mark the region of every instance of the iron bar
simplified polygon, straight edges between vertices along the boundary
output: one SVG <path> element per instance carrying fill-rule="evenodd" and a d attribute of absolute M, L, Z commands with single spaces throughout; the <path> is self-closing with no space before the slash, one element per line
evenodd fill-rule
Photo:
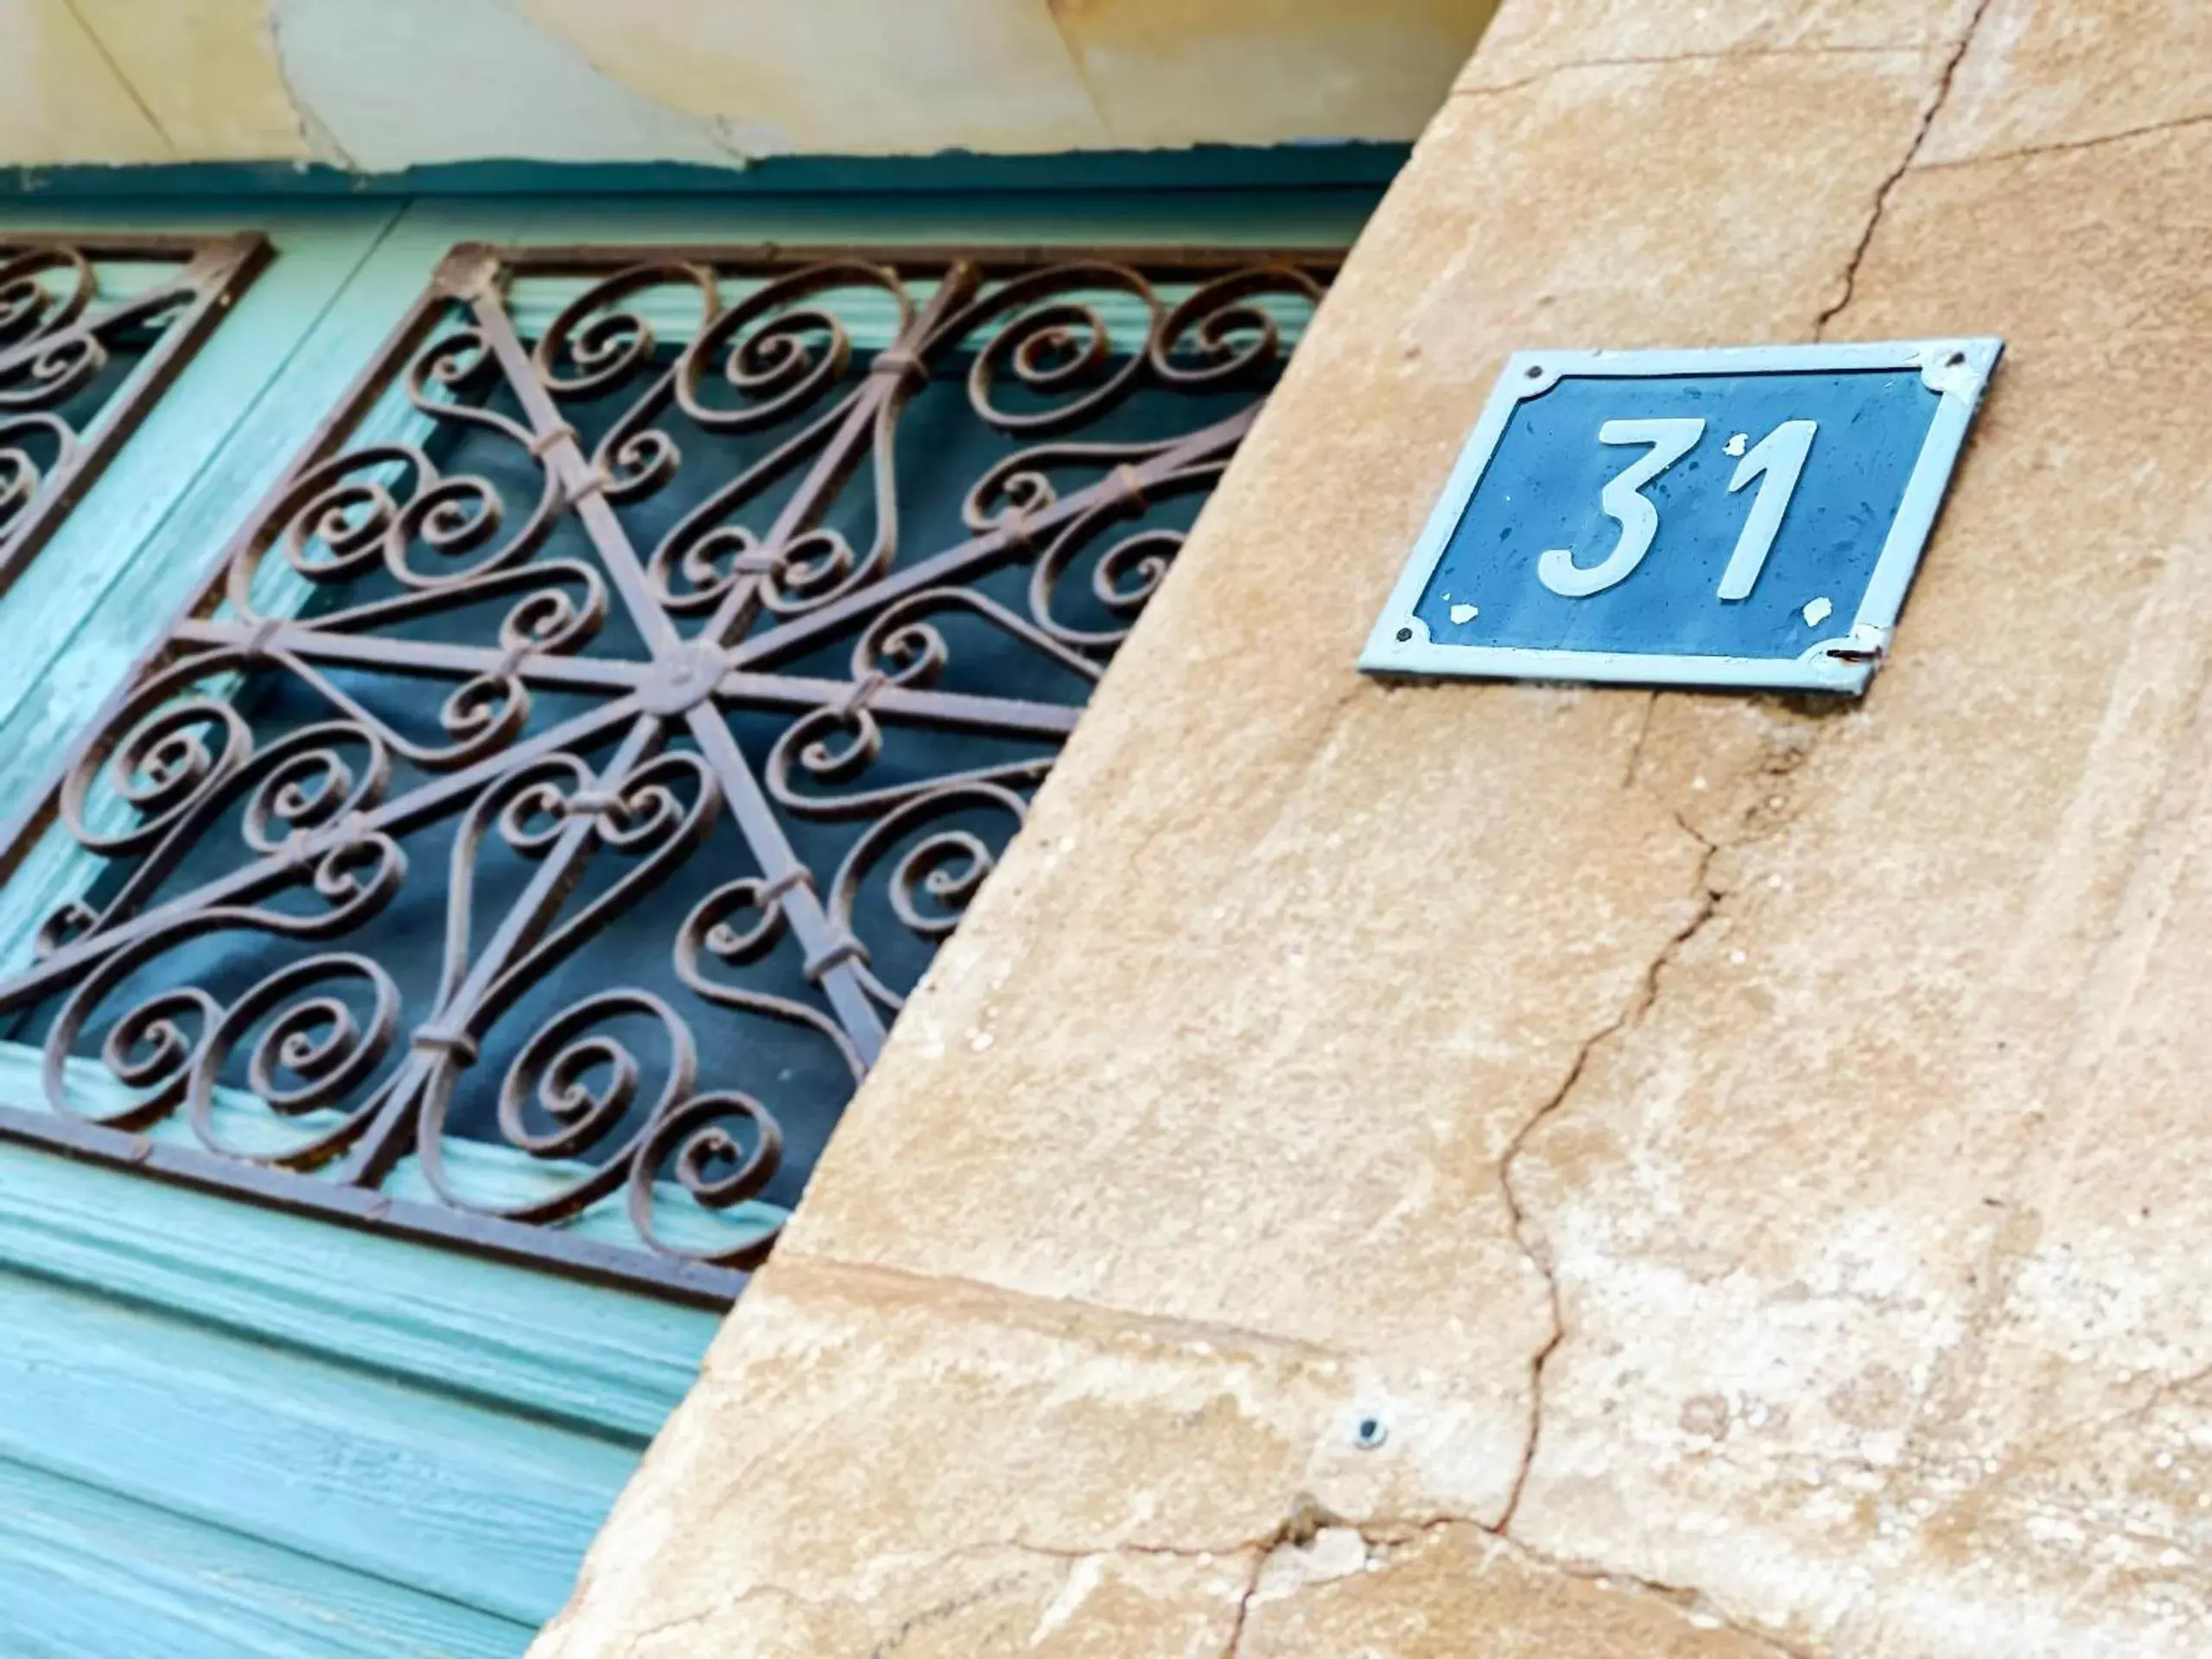
<path fill-rule="evenodd" d="M 1162 504 L 1209 491 L 1281 365 L 1280 308 L 1311 306 L 1332 256 L 1183 250 L 495 249 L 454 248 L 420 299 L 14 827 L 0 871 L 57 823 L 79 845 L 92 883 L 54 914 L 34 965 L 0 988 L 0 1010 L 44 1023 L 46 1101 L 0 1100 L 0 1135 L 234 1196 L 690 1300 L 728 1298 L 768 1247 L 782 1132 L 751 1076 L 702 1076 L 694 1019 L 735 1021 L 714 1065 L 743 1064 L 772 1030 L 858 1075 L 878 1054 L 913 962 L 954 926 L 1183 537 Z M 964 379 L 972 423 L 1004 452 L 966 489 L 961 535 L 913 553 L 897 488 L 906 410 L 925 389 Z M 436 893 L 447 917 L 435 995 L 404 994 L 385 963 L 346 944 L 404 888 Z M 503 1207 L 457 1190 L 443 1154 L 457 1114 L 494 1084 L 499 1140 L 542 1179 Z M 268 975 L 228 1001 L 168 967 L 181 943 L 213 932 L 259 941 Z M 592 279 L 533 340 L 514 326 L 512 284 L 545 275 Z M 496 842 L 536 866 L 478 938 L 478 864 Z M 507 1016 L 569 958 L 589 964 L 591 994 L 531 1027 Z M 241 1153 L 221 1138 L 213 1101 L 257 1101 L 291 1138 Z M 273 557 L 334 604 L 263 615 L 255 575 Z M 670 481 L 717 465 L 712 439 L 738 452 L 664 534 L 645 528 Z M 632 299 L 664 286 L 700 313 L 696 334 L 663 347 Z M 660 1228 L 671 1204 L 746 1219 L 721 1245 L 673 1244 Z M 402 391 L 429 427 L 423 442 L 363 438 L 369 412 Z M 625 1250 L 558 1224 L 620 1198 L 639 1245 Z M 841 306 L 897 315 L 889 346 L 855 364 Z M 671 950 L 642 958 L 607 931 L 666 915 Z M 427 737 L 411 698 L 364 696 L 375 678 L 444 692 Z M 395 1201 L 386 1188 L 411 1158 L 437 1201 Z M 1149 435 L 1107 442 L 1084 435 L 1126 406 Z M 874 513 L 866 550 L 828 526 L 849 507 Z M 532 692 L 603 701 L 547 724 Z M 637 642 L 593 649 L 613 599 Z M 486 444 L 505 454 L 505 486 L 469 466 Z M 479 1058 L 496 1037 L 513 1057 L 501 1080 Z M 631 1046 L 657 1027 L 667 1053 L 650 1063 Z M 83 1094 L 92 1044 L 111 1084 Z M 231 868 L 190 877 L 236 838 Z M 1026 601 L 996 573 L 1027 569 Z M 1053 673 L 1071 700 L 1037 700 Z M 1168 304 L 1154 279 L 1190 287 Z"/>

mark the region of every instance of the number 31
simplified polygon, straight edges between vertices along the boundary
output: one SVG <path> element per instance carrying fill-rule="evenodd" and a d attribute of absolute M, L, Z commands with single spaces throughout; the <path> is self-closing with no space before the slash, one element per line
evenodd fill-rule
<path fill-rule="evenodd" d="M 1537 562 L 1538 578 L 1552 591 L 1569 598 L 1587 597 L 1619 584 L 1635 570 L 1649 551 L 1658 529 L 1658 509 L 1641 491 L 1687 454 L 1700 442 L 1707 424 L 1703 418 L 1610 419 L 1599 429 L 1599 442 L 1607 445 L 1649 445 L 1646 453 L 1606 483 L 1600 493 L 1599 506 L 1620 528 L 1615 546 L 1601 562 L 1587 568 L 1576 564 L 1571 549 L 1555 548 L 1541 551 Z M 1764 568 L 1818 429 L 1813 420 L 1792 420 L 1782 423 L 1740 458 L 1727 489 L 1732 494 L 1758 477 L 1762 483 L 1716 590 L 1722 601 L 1740 601 L 1751 594 Z"/>

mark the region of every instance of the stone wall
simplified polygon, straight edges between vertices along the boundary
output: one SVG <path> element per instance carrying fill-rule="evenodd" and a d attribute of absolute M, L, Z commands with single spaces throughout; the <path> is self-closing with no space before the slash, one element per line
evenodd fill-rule
<path fill-rule="evenodd" d="M 2212 55 L 2196 0 L 1745 0 L 1725 5 L 1511 0 L 1361 244 L 1283 386 L 995 875 L 844 1124 L 795 1225 L 612 1520 L 542 1656 L 612 1654 L 1762 1656 L 2187 1656 L 2212 1651 L 2212 1279 L 2205 1267 L 2212 1021 Z M 1782 342 L 1975 332 L 2010 342 L 1887 665 L 1863 702 L 1510 685 L 1390 689 L 1357 676 L 1353 657 L 1504 355 L 1516 346 Z"/>
<path fill-rule="evenodd" d="M 0 0 L 0 167 L 225 161 L 311 161 L 368 172 L 486 158 L 569 162 L 683 162 L 724 166 L 785 154 L 1018 153 L 1338 139 L 1408 140 L 1421 130 L 1495 6 L 1490 0 Z"/>

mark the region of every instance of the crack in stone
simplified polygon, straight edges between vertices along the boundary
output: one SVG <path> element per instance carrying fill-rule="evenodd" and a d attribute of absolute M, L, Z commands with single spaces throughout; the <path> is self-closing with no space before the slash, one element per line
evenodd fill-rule
<path fill-rule="evenodd" d="M 869 1659 L 885 1659 L 905 1646 L 910 1637 L 933 1625 L 942 1624 L 961 1613 L 1020 1585 L 1019 1575 L 1001 1574 L 957 1595 L 948 1597 L 905 1618 L 890 1635 L 871 1647 Z"/>
<path fill-rule="evenodd" d="M 1595 1567 L 1578 1568 L 1531 1553 L 1531 1558 L 1570 1578 L 1613 1586 L 1629 1585 L 1640 1593 L 1669 1603 L 1688 1622 L 1701 1628 L 1724 1630 L 1758 1644 L 1783 1659 L 1814 1659 L 1811 1652 L 1755 1625 L 1745 1623 L 1725 1611 L 1708 1594 L 1691 1587 L 1676 1586 L 1630 1573 Z"/>
<path fill-rule="evenodd" d="M 1669 806 L 1675 821 L 1702 849 L 1694 879 L 1700 899 L 1691 918 L 1657 951 L 1621 1015 L 1582 1042 L 1560 1086 L 1520 1127 L 1501 1156 L 1498 1175 L 1516 1241 L 1544 1281 L 1552 1319 L 1549 1336 L 1530 1358 L 1530 1432 L 1494 1534 L 1510 1541 L 1510 1533 L 1542 1440 L 1545 1370 L 1567 1334 L 1557 1273 L 1530 1229 L 1529 1215 L 1516 1182 L 1516 1164 L 1538 1128 L 1565 1106 L 1599 1046 L 1643 1020 L 1656 1000 L 1662 975 L 1718 912 L 1725 894 L 1712 882 L 1712 870 L 1721 844 L 1699 830 L 1681 810 Z M 1878 188 L 1874 205 L 1844 270 L 1839 297 L 1819 315 L 1813 330 L 1816 339 L 1853 298 L 1857 274 L 1896 188 L 1914 162 L 1944 104 L 1990 1 L 1980 0 L 1937 76 L 1936 86 L 1904 157 Z M 1624 787 L 1634 787 L 1656 702 L 1654 693 L 1631 744 L 1623 779 Z M 1519 82 L 1461 89 L 1459 94 L 1511 90 L 1571 67 L 1596 67 L 1594 62 L 1558 66 Z M 1646 1589 L 1677 1599 L 1697 1593 L 1623 1573 L 1582 1574 L 1628 1579 Z M 1775 1638 L 1725 1620 L 1730 1628 L 1792 1654 Z M 1612 61 L 1677 61 L 1684 59 L 1612 60 Z M 1559 1571 L 1570 1571 L 1562 1563 L 1546 1561 Z M 1755 54 L 1723 53 L 1714 58 Z"/>
<path fill-rule="evenodd" d="M 1332 1513 L 1303 1494 L 1275 1539 L 1261 1548 L 1239 1605 L 1222 1659 L 1236 1659 L 1267 1563 L 1276 1549 L 1283 1547 L 1305 1548 L 1325 1529 L 1353 1531 L 1361 1540 L 1370 1560 L 1412 1544 L 1422 1535 L 1463 1525 L 1481 1533 L 1512 1556 L 1548 1573 L 1611 1590 L 1625 1592 L 1665 1602 L 1672 1611 L 1699 1628 L 1725 1630 L 1759 1644 L 1782 1659 L 1811 1659 L 1811 1655 L 1768 1631 L 1739 1621 L 1704 1592 L 1591 1564 L 1565 1560 L 1537 1550 L 1474 1517 L 1450 1513 L 1408 1517 L 1378 1516 L 1356 1521 Z"/>
<path fill-rule="evenodd" d="M 928 1558 L 938 1563 L 1007 1551 L 1068 1564 L 1135 1555 L 1228 1563 L 1239 1554 L 1250 1554 L 1252 1565 L 1239 1597 L 1221 1659 L 1237 1659 L 1268 1563 L 1280 1548 L 1307 1549 L 1326 1530 L 1351 1531 L 1359 1536 L 1370 1559 L 1408 1547 L 1424 1535 L 1461 1525 L 1473 1529 L 1526 1563 L 1562 1577 L 1662 1600 L 1680 1617 L 1702 1628 L 1724 1629 L 1761 1644 L 1781 1659 L 1812 1659 L 1810 1655 L 1767 1631 L 1738 1621 L 1704 1592 L 1586 1562 L 1562 1560 L 1538 1550 L 1474 1516 L 1450 1512 L 1352 1519 L 1334 1511 L 1302 1491 L 1293 1501 L 1283 1519 L 1266 1533 L 1231 1543 L 1205 1546 L 1123 1543 L 1084 1547 L 1039 1544 L 1019 1537 L 978 1541 Z M 749 1600 L 770 1597 L 816 1611 L 858 1605 L 851 1596 L 812 1597 L 774 1583 L 755 1583 L 737 1594 L 662 1620 L 625 1636 L 622 1650 L 633 1653 L 658 1637 L 728 1616 Z M 1017 1585 L 1017 1575 L 1004 1574 L 907 1616 L 870 1649 L 871 1659 L 890 1659 L 913 1633 Z"/>
<path fill-rule="evenodd" d="M 1567 1335 L 1558 1276 L 1516 1182 L 1517 1162 L 1541 1126 L 1566 1107 L 1599 1046 L 1643 1024 L 1659 998 L 1663 977 L 1699 933 L 1714 920 L 1729 893 L 1714 880 L 1716 861 L 1739 838 L 1719 839 L 1701 830 L 1681 807 L 1653 791 L 1677 826 L 1700 850 L 1694 877 L 1694 912 L 1654 955 L 1618 1015 L 1581 1043 L 1558 1089 L 1523 1122 L 1500 1158 L 1499 1179 L 1516 1241 L 1544 1281 L 1551 1312 L 1551 1333 L 1530 1359 L 1529 1430 L 1506 1503 L 1496 1524 L 1477 1523 L 1537 1562 L 1571 1576 L 1630 1583 L 1796 1659 L 1803 1657 L 1772 1634 L 1728 1618 L 1706 1593 L 1614 1570 L 1577 1567 L 1529 1548 L 1510 1533 L 1542 1441 L 1547 1368 Z M 1658 695 L 1653 692 L 1632 740 L 1622 780 L 1623 789 L 1649 789 L 1640 779 L 1643 756 L 1655 721 Z M 1794 771 L 1810 757 L 1810 741 L 1783 750 L 1786 766 L 1769 760 L 1752 769 L 1757 773 Z"/>
<path fill-rule="evenodd" d="M 1159 1314 L 1109 1302 L 1017 1288 L 960 1274 L 929 1273 L 826 1254 L 785 1243 L 779 1248 L 776 1260 L 787 1263 L 803 1262 L 848 1278 L 885 1281 L 932 1294 L 975 1297 L 1029 1313 L 1042 1320 L 1095 1322 L 1137 1333 L 1164 1345 L 1193 1342 L 1234 1344 L 1326 1363 L 1341 1363 L 1350 1357 L 1343 1351 L 1301 1338 L 1217 1320 Z M 718 1376 L 710 1356 L 702 1375 Z"/>
<path fill-rule="evenodd" d="M 1094 1547 L 1044 1544 L 1020 1538 L 966 1547 L 955 1555 L 1004 1548 L 1064 1561 L 1135 1555 L 1228 1560 L 1249 1554 L 1253 1566 L 1240 1595 L 1222 1659 L 1236 1659 L 1248 1629 L 1268 1560 L 1277 1548 L 1309 1545 L 1324 1528 L 1354 1530 L 1372 1550 L 1403 1544 L 1412 1534 L 1462 1523 L 1475 1528 L 1539 1567 L 1581 1580 L 1610 1584 L 1662 1599 L 1686 1618 L 1758 1642 L 1782 1659 L 1809 1659 L 1809 1655 L 1768 1630 L 1738 1621 L 1706 1592 L 1592 1564 L 1568 1562 L 1532 1548 L 1510 1533 L 1541 1441 L 1545 1367 L 1567 1335 L 1558 1280 L 1516 1184 L 1514 1167 L 1539 1127 L 1567 1105 L 1599 1046 L 1643 1022 L 1658 999 L 1663 976 L 1700 931 L 1714 919 L 1729 893 L 1714 882 L 1713 871 L 1719 855 L 1737 843 L 1701 832 L 1683 810 L 1661 798 L 1675 824 L 1700 849 L 1692 882 L 1697 900 L 1693 913 L 1656 951 L 1618 1016 L 1581 1042 L 1559 1087 L 1525 1120 L 1500 1157 L 1500 1180 L 1517 1243 L 1545 1281 L 1552 1313 L 1551 1334 L 1530 1359 L 1531 1399 L 1529 1433 L 1503 1510 L 1495 1522 L 1456 1513 L 1352 1520 L 1334 1513 L 1308 1494 L 1300 1493 L 1284 1520 L 1264 1534 L 1200 1545 L 1129 1541 Z M 1102 1316 L 1178 1334 L 1200 1328 L 1220 1334 L 1220 1327 L 1152 1319 L 1125 1309 L 1071 1299 L 1040 1297 L 956 1279 L 961 1287 L 1082 1316 Z M 1623 779 L 1624 789 L 1649 789 L 1637 777 L 1657 706 L 1654 692 L 1631 741 Z M 830 1268 L 910 1279 L 931 1276 L 810 1255 Z M 1257 1332 L 1236 1331 L 1237 1337 L 1278 1345 L 1284 1339 Z M 1791 752 L 1792 769 L 1808 757 L 1810 744 Z"/>
<path fill-rule="evenodd" d="M 1707 1593 L 1692 1586 L 1678 1586 L 1591 1563 L 1573 1562 L 1554 1557 L 1498 1533 L 1500 1541 L 1528 1560 L 1565 1577 L 1610 1587 L 1629 1586 L 1637 1592 L 1666 1602 L 1688 1620 L 1710 1627 L 1723 1629 L 1766 1647 L 1783 1659 L 1812 1659 L 1812 1655 L 1770 1632 L 1736 1618 Z"/>
<path fill-rule="evenodd" d="M 657 1622 L 623 1637 L 625 1651 L 635 1653 L 648 1643 L 679 1630 L 702 1624 L 728 1610 L 720 1605 L 696 1611 L 671 1618 Z M 772 1586 L 760 1586 L 758 1591 L 747 1593 L 787 1594 Z"/>
<path fill-rule="evenodd" d="M 1255 1549 L 1253 1568 L 1239 1599 L 1222 1659 L 1236 1659 L 1267 1562 L 1275 1549 L 1287 1544 L 1301 1548 L 1310 1544 L 1324 1527 L 1351 1525 L 1306 1493 L 1300 1493 L 1274 1532 L 1249 1548 Z"/>
<path fill-rule="evenodd" d="M 1128 1541 L 1085 1547 L 1039 1543 L 1020 1537 L 963 1546 L 942 1559 L 1005 1549 L 1071 1563 L 1103 1557 L 1124 1555 L 1147 1556 L 1203 1562 L 1273 1548 L 1283 1537 L 1281 1525 L 1267 1533 L 1224 1544 L 1188 1545 Z M 1301 1496 L 1301 1502 L 1313 1501 Z"/>
<path fill-rule="evenodd" d="M 1718 63 L 1746 60 L 1816 58 L 1832 56 L 1897 56 L 1926 51 L 1928 47 L 1918 44 L 1834 44 L 1813 46 L 1746 47 L 1668 54 L 1631 54 L 1563 60 L 1508 80 L 1456 86 L 1450 95 L 1453 99 L 1519 91 L 1570 72 L 1600 68 Z"/>
<path fill-rule="evenodd" d="M 1557 1274 L 1548 1251 L 1530 1232 L 1529 1213 L 1515 1179 L 1516 1164 L 1534 1134 L 1566 1103 L 1599 1046 L 1641 1021 L 1657 998 L 1660 976 L 1688 944 L 1715 916 L 1724 894 L 1712 884 L 1711 871 L 1720 845 L 1698 830 L 1679 810 L 1669 809 L 1676 823 L 1701 849 L 1694 880 L 1698 899 L 1691 918 L 1656 952 L 1620 1014 L 1581 1043 L 1560 1086 L 1523 1122 L 1501 1155 L 1498 1179 L 1516 1242 L 1544 1281 L 1550 1314 L 1550 1334 L 1530 1358 L 1529 1429 L 1508 1497 L 1494 1530 L 1501 1537 L 1508 1536 L 1530 1475 L 1541 1439 L 1545 1372 L 1551 1357 L 1566 1338 L 1566 1325 Z M 1637 741 L 1639 750 L 1644 736 L 1640 731 Z"/>
<path fill-rule="evenodd" d="M 2078 139 L 2056 141 L 1917 164 L 1916 171 L 1929 173 L 2082 150 L 2212 124 L 2212 111 L 2187 116 L 2177 117 Z"/>
<path fill-rule="evenodd" d="M 1626 789 L 1635 786 L 1643 756 L 1656 709 L 1658 693 L 1654 691 L 1648 694 L 1623 772 L 1622 788 Z"/>
<path fill-rule="evenodd" d="M 1230 1630 L 1223 1650 L 1222 1659 L 1236 1659 L 1240 1650 L 1253 1602 L 1268 1559 L 1268 1552 L 1262 1552 L 1256 1557 L 1234 1614 Z"/>
<path fill-rule="evenodd" d="M 980 1540 L 928 1555 L 910 1557 L 906 1564 L 938 1567 L 969 1558 L 1012 1553 L 1072 1567 L 1084 1561 L 1132 1556 L 1147 1556 L 1206 1562 L 1257 1550 L 1253 1580 L 1243 1594 L 1249 1600 L 1261 1567 L 1274 1543 L 1291 1535 L 1300 1510 L 1294 1505 L 1291 1516 L 1265 1535 L 1224 1548 L 1127 1543 L 1082 1548 L 1036 1544 L 1020 1538 Z M 845 1609 L 866 1613 L 874 1598 L 855 1593 L 808 1594 L 776 1582 L 757 1582 L 703 1606 L 661 1619 L 622 1636 L 620 1651 L 632 1655 L 654 1640 L 675 1631 L 729 1618 L 751 1601 L 772 1599 L 807 1612 L 831 1613 Z M 955 1596 L 947 1597 L 906 1616 L 868 1647 L 868 1659 L 892 1659 L 914 1634 L 1023 1584 L 1019 1573 L 1001 1573 Z M 1313 1512 L 1328 1518 L 1322 1524 L 1346 1524 L 1314 1504 Z M 547 1632 L 561 1634 L 557 1618 Z M 1299 1505 L 1313 1505 L 1313 1500 L 1301 1495 Z M 581 1601 L 572 1596 L 571 1610 Z"/>
<path fill-rule="evenodd" d="M 1897 187 L 1913 165 L 1950 92 L 1958 69 L 1974 40 L 1992 0 L 1976 0 L 1975 8 L 1938 75 L 1931 96 L 1902 159 L 1878 186 L 1872 209 L 1845 267 L 1838 296 L 1815 319 L 1812 331 L 1815 340 L 1822 339 L 1828 326 L 1852 302 L 1859 270 Z"/>

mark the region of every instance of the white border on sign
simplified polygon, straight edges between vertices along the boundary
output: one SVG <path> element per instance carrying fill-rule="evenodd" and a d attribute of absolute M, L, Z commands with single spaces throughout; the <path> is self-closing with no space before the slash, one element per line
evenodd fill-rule
<path fill-rule="evenodd" d="M 1509 359 L 1398 579 L 1358 660 L 1363 671 L 1382 675 L 1764 688 L 1861 693 L 1884 656 L 1979 401 L 2004 346 L 1998 337 L 1786 346 L 1631 351 L 1541 351 L 1516 353 Z M 1896 369 L 1916 369 L 1940 401 L 1862 599 L 1846 633 L 1819 641 L 1796 659 L 1712 655 L 1645 654 L 1433 643 L 1414 611 L 1516 407 L 1567 378 L 1617 378 Z"/>

